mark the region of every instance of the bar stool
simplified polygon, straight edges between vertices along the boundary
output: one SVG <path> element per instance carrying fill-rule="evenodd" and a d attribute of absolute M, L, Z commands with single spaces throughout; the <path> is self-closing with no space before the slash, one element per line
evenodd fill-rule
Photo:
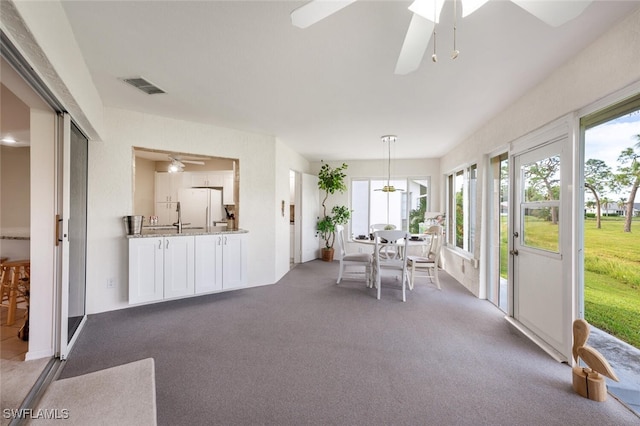
<path fill-rule="evenodd" d="M 8 261 L 2 262 L 1 269 L 2 268 L 0 282 L 2 287 L 2 306 L 6 306 L 8 310 L 6 325 L 13 325 L 15 322 L 16 309 L 19 301 L 29 302 L 30 274 L 30 260 L 19 260 L 15 261 Z"/>

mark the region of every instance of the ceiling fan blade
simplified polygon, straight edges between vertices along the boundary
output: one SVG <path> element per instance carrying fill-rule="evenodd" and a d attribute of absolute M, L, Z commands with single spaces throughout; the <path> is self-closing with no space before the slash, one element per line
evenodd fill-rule
<path fill-rule="evenodd" d="M 554 27 L 558 27 L 579 16 L 593 0 L 556 1 L 518 0 L 511 0 L 511 1 L 547 24 Z"/>
<path fill-rule="evenodd" d="M 335 13 L 356 1 L 357 0 L 313 0 L 291 12 L 291 20 L 293 25 L 300 28 L 306 28 Z"/>
<path fill-rule="evenodd" d="M 416 0 L 407 8 L 412 12 L 419 15 L 424 18 L 431 21 L 435 21 L 435 23 L 439 23 L 440 14 L 444 5 L 445 0 Z"/>
<path fill-rule="evenodd" d="M 462 0 L 462 18 L 463 18 L 471 14 L 482 6 L 490 0 Z"/>
<path fill-rule="evenodd" d="M 419 67 L 432 34 L 435 24 L 429 20 L 424 18 L 419 15 L 414 13 L 408 28 L 395 69 L 395 74 L 404 75 L 414 71 Z"/>

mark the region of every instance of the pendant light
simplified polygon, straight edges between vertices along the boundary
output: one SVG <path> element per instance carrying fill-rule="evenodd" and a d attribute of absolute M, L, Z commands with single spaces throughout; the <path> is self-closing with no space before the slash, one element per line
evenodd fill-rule
<path fill-rule="evenodd" d="M 380 189 L 375 189 L 375 191 L 380 191 L 388 193 L 398 191 L 401 192 L 405 190 L 401 189 L 397 189 L 392 185 L 390 184 L 391 164 L 391 143 L 397 142 L 397 136 L 393 135 L 386 135 L 381 137 L 382 143 L 387 143 L 388 147 L 387 170 L 388 171 L 386 184 Z"/>

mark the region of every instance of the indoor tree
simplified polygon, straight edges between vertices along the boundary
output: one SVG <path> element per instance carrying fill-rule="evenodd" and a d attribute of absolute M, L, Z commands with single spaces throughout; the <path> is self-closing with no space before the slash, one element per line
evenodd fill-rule
<path fill-rule="evenodd" d="M 337 192 L 342 193 L 347 189 L 345 181 L 346 175 L 344 172 L 348 166 L 344 163 L 338 167 L 333 167 L 323 162 L 318 175 L 318 185 L 319 189 L 324 191 L 325 195 L 322 201 L 323 216 L 318 222 L 317 229 L 325 243 L 323 250 L 323 260 L 329 261 L 333 260 L 333 246 L 335 242 L 335 237 L 336 225 L 343 225 L 347 223 L 350 218 L 351 211 L 345 206 L 334 206 L 328 214 L 326 203 L 328 196 Z"/>

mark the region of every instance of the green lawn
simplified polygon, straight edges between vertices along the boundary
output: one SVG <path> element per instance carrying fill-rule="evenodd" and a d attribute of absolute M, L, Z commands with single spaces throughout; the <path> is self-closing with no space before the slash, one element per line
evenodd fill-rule
<path fill-rule="evenodd" d="M 593 325 L 602 329 L 636 347 L 640 348 L 640 242 L 637 238 L 640 234 L 640 220 L 634 220 L 630 233 L 623 232 L 624 218 L 611 218 L 603 217 L 601 229 L 597 229 L 595 219 L 585 219 L 585 319 Z"/>
<path fill-rule="evenodd" d="M 631 234 L 623 232 L 624 219 L 617 217 L 602 217 L 602 228 L 597 230 L 595 219 L 585 219 L 585 248 L 584 252 L 585 284 L 585 319 L 593 325 L 640 349 L 640 218 L 633 221 Z M 557 237 L 557 228 L 548 221 L 529 220 L 529 245 L 552 249 Z M 501 276 L 507 277 L 507 260 L 506 217 L 501 224 L 503 228 L 501 246 Z"/>

